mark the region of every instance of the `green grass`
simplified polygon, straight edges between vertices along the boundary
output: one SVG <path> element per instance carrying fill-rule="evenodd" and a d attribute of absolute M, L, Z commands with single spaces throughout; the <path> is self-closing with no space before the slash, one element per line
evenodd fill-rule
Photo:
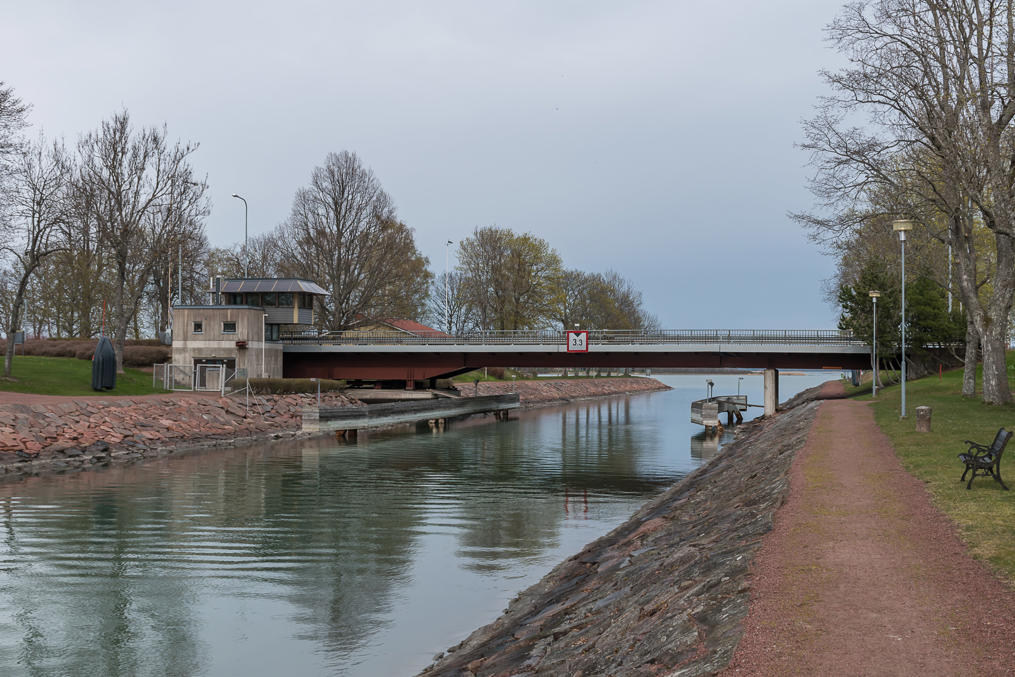
<path fill-rule="evenodd" d="M 1010 582 L 1015 582 L 1015 444 L 1009 444 L 1001 463 L 1001 475 L 1013 491 L 1006 491 L 990 477 L 976 479 L 971 490 L 966 490 L 966 482 L 958 482 L 964 468 L 957 458 L 957 454 L 966 451 L 965 439 L 987 444 L 991 443 L 999 427 L 1015 430 L 1015 405 L 997 407 L 983 404 L 980 399 L 969 399 L 961 397 L 962 373 L 960 369 L 907 383 L 907 418 L 901 420 L 901 389 L 897 384 L 880 391 L 874 406 L 876 421 L 891 440 L 901 461 L 908 471 L 924 482 L 938 508 L 955 521 L 974 555 L 990 563 Z M 915 433 L 916 406 L 932 406 L 932 433 Z M 1015 352 L 1009 355 L 1009 377 L 1015 368 Z M 869 382 L 863 394 L 857 398 L 871 400 Z"/>
<path fill-rule="evenodd" d="M 31 394 L 80 396 L 139 395 L 167 392 L 159 388 L 152 388 L 152 375 L 136 369 L 126 368 L 126 373 L 117 375 L 115 389 L 107 391 L 93 391 L 91 385 L 92 361 L 69 358 L 30 356 L 15 356 L 13 364 L 12 373 L 13 381 L 0 379 L 0 391 L 4 391 Z"/>

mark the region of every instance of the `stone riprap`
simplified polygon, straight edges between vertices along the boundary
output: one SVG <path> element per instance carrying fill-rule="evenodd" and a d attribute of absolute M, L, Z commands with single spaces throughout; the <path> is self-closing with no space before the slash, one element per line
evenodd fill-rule
<path fill-rule="evenodd" d="M 422 674 L 427 676 L 532 675 L 703 675 L 715 673 L 728 663 L 741 635 L 749 604 L 748 565 L 788 491 L 788 468 L 796 452 L 803 447 L 819 404 L 811 401 L 773 418 L 742 425 L 737 438 L 717 457 L 640 509 L 630 520 L 558 566 L 542 580 L 515 598 L 502 616 L 435 660 Z"/>
<path fill-rule="evenodd" d="M 300 407 L 316 404 L 316 397 L 307 395 L 271 395 L 251 398 L 248 410 L 243 399 L 200 396 L 99 399 L 82 398 L 33 404 L 0 404 L 0 477 L 33 474 L 161 455 L 177 449 L 213 446 L 232 446 L 270 437 L 292 436 L 298 433 L 301 425 Z M 338 393 L 322 394 L 322 406 L 351 406 L 359 403 Z"/>
<path fill-rule="evenodd" d="M 642 377 L 611 377 L 602 378 L 518 381 L 479 382 L 477 391 L 475 383 L 461 383 L 455 384 L 456 389 L 465 396 L 515 393 L 519 395 L 522 406 L 532 406 L 567 402 L 579 399 L 664 390 L 670 388 L 655 379 Z"/>

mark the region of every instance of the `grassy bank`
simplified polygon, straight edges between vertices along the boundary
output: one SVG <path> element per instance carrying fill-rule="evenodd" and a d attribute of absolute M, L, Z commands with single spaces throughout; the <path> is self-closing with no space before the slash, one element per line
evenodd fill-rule
<path fill-rule="evenodd" d="M 166 392 L 164 390 L 152 387 L 152 375 L 136 369 L 127 368 L 126 373 L 117 375 L 115 390 L 98 392 L 91 389 L 92 362 L 68 357 L 19 356 L 14 359 L 12 373 L 13 381 L 0 379 L 0 391 L 32 394 L 82 396 L 123 395 L 141 395 Z"/>
<path fill-rule="evenodd" d="M 966 482 L 958 482 L 964 468 L 956 456 L 968 448 L 962 442 L 967 439 L 990 445 L 999 427 L 1015 430 L 1015 406 L 996 407 L 985 405 L 978 399 L 966 399 L 961 396 L 962 370 L 957 370 L 907 383 L 907 418 L 901 421 L 901 389 L 898 385 L 889 387 L 880 392 L 874 404 L 875 416 L 880 427 L 891 439 L 906 469 L 925 483 L 937 506 L 955 521 L 974 555 L 987 561 L 1015 585 L 1015 452 L 1015 444 L 1009 444 L 1001 463 L 1001 475 L 1013 490 L 1006 491 L 990 477 L 976 479 L 971 490 L 966 490 Z M 932 433 L 915 433 L 915 410 L 917 406 L 932 406 Z M 1009 376 L 1015 371 L 1015 352 L 1009 355 Z M 860 399 L 870 399 L 869 390 Z"/>

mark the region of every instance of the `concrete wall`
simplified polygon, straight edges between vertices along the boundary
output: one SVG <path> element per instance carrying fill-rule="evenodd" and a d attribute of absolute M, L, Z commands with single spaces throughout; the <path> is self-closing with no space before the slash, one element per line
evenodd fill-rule
<path fill-rule="evenodd" d="M 278 378 L 282 376 L 282 345 L 262 342 L 262 322 L 264 315 L 263 309 L 239 306 L 183 307 L 174 308 L 173 321 L 173 364 L 183 366 L 193 366 L 195 359 L 210 359 L 235 360 L 237 369 L 246 371 L 248 377 L 265 377 Z M 223 323 L 235 322 L 236 333 L 226 333 L 223 329 Z M 200 333 L 194 331 L 195 322 L 201 322 Z M 237 347 L 237 341 L 246 341 L 246 347 Z"/>

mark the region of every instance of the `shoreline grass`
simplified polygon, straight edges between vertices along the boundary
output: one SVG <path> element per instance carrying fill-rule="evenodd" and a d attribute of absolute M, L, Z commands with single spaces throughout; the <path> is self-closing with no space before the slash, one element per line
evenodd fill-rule
<path fill-rule="evenodd" d="M 113 390 L 97 391 L 91 389 L 92 361 L 68 357 L 43 357 L 30 355 L 14 357 L 12 371 L 13 380 L 0 379 L 0 391 L 28 394 L 73 396 L 78 397 L 126 396 L 156 394 L 168 392 L 160 388 L 152 388 L 152 374 L 126 367 L 125 373 L 117 375 L 116 386 Z"/>
<path fill-rule="evenodd" d="M 869 382 L 864 389 L 849 388 L 857 399 L 872 401 L 876 423 L 891 440 L 905 469 L 924 483 L 935 505 L 955 522 L 963 539 L 974 556 L 987 562 L 1010 584 L 1015 585 L 1015 444 L 1009 444 L 1001 461 L 1001 476 L 1013 490 L 1006 491 L 990 477 L 977 477 L 970 491 L 959 479 L 964 468 L 956 456 L 967 450 L 964 439 L 990 445 L 999 427 L 1015 431 L 1015 405 L 995 406 L 983 404 L 981 400 L 962 397 L 962 370 L 958 369 L 907 383 L 907 418 L 901 419 L 901 388 L 897 384 L 880 390 L 877 399 L 871 398 Z M 915 432 L 916 406 L 930 406 L 932 410 L 932 431 L 928 434 Z M 1015 368 L 1015 353 L 1008 353 L 1009 379 Z"/>

